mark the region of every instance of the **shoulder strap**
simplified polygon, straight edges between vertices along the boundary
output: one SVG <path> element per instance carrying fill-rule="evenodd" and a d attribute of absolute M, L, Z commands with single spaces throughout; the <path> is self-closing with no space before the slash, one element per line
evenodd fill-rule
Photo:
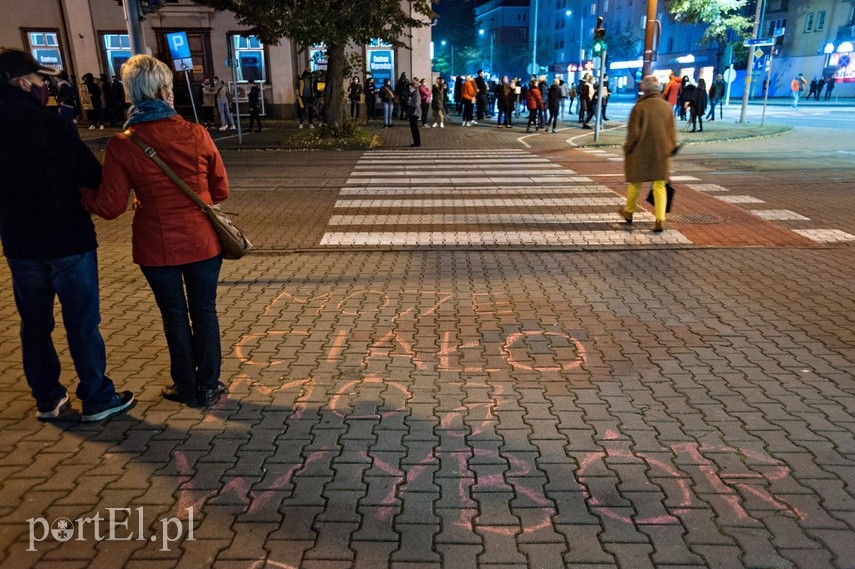
<path fill-rule="evenodd" d="M 157 154 L 155 150 L 138 137 L 132 129 L 128 128 L 122 133 L 126 136 L 142 149 L 145 155 L 152 159 L 171 180 L 193 201 L 204 211 L 210 210 L 212 208 L 202 200 Z"/>

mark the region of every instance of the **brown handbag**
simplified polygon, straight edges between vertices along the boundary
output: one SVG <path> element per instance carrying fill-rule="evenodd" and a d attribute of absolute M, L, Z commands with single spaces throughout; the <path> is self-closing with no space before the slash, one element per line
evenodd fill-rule
<path fill-rule="evenodd" d="M 157 155 L 156 151 L 139 138 L 132 129 L 128 128 L 123 133 L 141 148 L 146 155 L 153 160 L 170 179 L 192 200 L 199 206 L 210 220 L 221 244 L 223 258 L 231 260 L 240 259 L 252 250 L 253 246 L 246 234 L 233 223 L 227 214 L 207 204 Z"/>

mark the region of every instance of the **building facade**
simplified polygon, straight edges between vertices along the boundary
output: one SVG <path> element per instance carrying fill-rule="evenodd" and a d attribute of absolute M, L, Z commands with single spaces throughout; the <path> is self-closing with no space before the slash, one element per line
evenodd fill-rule
<path fill-rule="evenodd" d="M 282 117 L 294 117 L 296 78 L 307 64 L 317 70 L 325 67 L 322 46 L 310 46 L 301 52 L 298 45 L 285 39 L 278 45 L 263 45 L 256 37 L 249 35 L 230 12 L 218 12 L 186 0 L 166 0 L 160 11 L 145 16 L 143 27 L 145 42 L 152 55 L 172 65 L 166 34 L 179 31 L 186 32 L 192 58 L 192 67 L 175 76 L 176 106 L 184 106 L 190 102 L 190 93 L 197 93 L 204 77 L 218 76 L 225 81 L 236 81 L 239 85 L 251 79 L 263 85 L 266 114 Z M 3 17 L 0 21 L 0 47 L 18 48 L 31 52 L 41 63 L 64 69 L 78 79 L 88 72 L 94 75 L 118 75 L 121 65 L 132 55 L 123 6 L 115 0 L 29 0 L 25 2 L 2 0 Z M 396 48 L 379 41 L 363 46 L 351 46 L 350 50 L 362 56 L 366 67 L 360 74 L 373 73 L 377 78 L 398 77 L 402 71 L 409 76 L 430 77 L 430 25 L 412 30 L 412 37 L 407 39 L 408 48 Z"/>

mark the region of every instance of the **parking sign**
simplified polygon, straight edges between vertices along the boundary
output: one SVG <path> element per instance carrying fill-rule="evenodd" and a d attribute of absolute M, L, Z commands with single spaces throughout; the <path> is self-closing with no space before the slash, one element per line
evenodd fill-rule
<path fill-rule="evenodd" d="M 189 71 L 193 69 L 193 64 L 189 44 L 186 33 L 182 31 L 166 34 L 167 41 L 173 61 L 174 67 L 176 71 Z"/>

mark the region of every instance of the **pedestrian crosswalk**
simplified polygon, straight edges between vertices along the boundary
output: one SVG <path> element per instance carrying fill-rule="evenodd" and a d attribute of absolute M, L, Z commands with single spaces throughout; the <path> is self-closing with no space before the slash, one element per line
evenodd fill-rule
<path fill-rule="evenodd" d="M 649 231 L 653 216 L 640 209 L 636 212 L 634 228 L 629 229 L 615 213 L 625 200 L 605 186 L 558 164 L 524 150 L 506 149 L 477 151 L 419 151 L 385 150 L 367 152 L 361 157 L 339 193 L 320 244 L 324 247 L 377 246 L 597 246 L 675 244 L 690 244 L 689 239 L 672 228 L 658 235 Z"/>

